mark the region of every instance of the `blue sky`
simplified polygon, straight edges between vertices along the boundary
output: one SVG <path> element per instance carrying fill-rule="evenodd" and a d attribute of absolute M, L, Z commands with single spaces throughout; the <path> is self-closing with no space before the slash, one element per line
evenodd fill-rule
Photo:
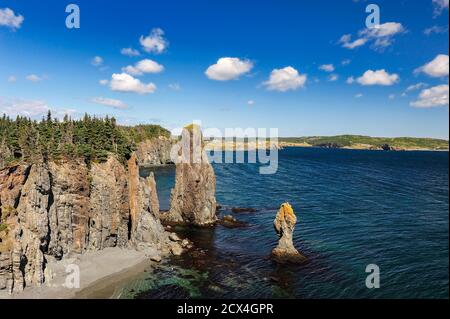
<path fill-rule="evenodd" d="M 156 123 L 172 129 L 200 119 L 204 127 L 279 128 L 280 136 L 359 134 L 377 136 L 408 136 L 448 138 L 448 0 L 373 1 L 380 7 L 380 29 L 366 29 L 366 7 L 370 2 L 361 0 L 319 1 L 134 1 L 73 0 L 80 7 L 80 29 L 67 29 L 66 24 L 66 1 L 0 0 L 0 113 L 25 114 L 39 118 L 50 108 L 58 115 L 68 112 L 76 117 L 85 112 L 100 115 L 114 115 L 123 124 Z M 120 53 L 123 48 L 132 48 L 138 56 L 131 56 Z"/>

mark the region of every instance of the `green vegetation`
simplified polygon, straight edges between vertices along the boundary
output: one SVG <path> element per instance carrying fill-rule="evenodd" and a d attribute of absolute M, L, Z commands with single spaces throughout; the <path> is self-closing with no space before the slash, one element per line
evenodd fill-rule
<path fill-rule="evenodd" d="M 114 118 L 102 118 L 92 117 L 86 114 L 81 120 L 73 120 L 66 115 L 62 121 L 53 118 L 49 111 L 47 117 L 39 121 L 33 121 L 28 118 L 18 116 L 14 121 L 5 115 L 0 120 L 0 167 L 22 161 L 31 161 L 47 159 L 58 160 L 66 158 L 77 158 L 84 159 L 88 164 L 92 161 L 101 162 L 106 160 L 109 154 L 115 154 L 121 161 L 125 161 L 135 149 L 136 144 L 144 140 L 160 136 L 170 136 L 170 132 L 158 125 L 140 125 L 133 127 L 119 126 Z"/>
<path fill-rule="evenodd" d="M 449 150 L 449 142 L 445 140 L 426 138 L 415 138 L 405 137 L 393 138 L 373 137 L 354 135 L 340 135 L 342 136 L 322 137 L 310 137 L 288 138 L 279 138 L 279 142 L 301 144 L 305 143 L 314 146 L 318 146 L 330 144 L 333 144 L 340 147 L 354 147 L 360 145 L 368 145 L 376 147 L 379 147 L 386 144 L 392 147 L 404 149 L 418 149 L 441 150 Z"/>

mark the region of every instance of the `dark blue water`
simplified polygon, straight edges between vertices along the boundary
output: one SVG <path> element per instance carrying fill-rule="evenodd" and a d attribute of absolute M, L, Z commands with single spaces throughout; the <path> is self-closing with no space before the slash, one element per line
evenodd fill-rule
<path fill-rule="evenodd" d="M 130 284 L 125 290 L 123 296 L 138 298 L 201 297 L 220 298 L 449 298 L 449 199 L 448 168 L 449 160 L 447 152 L 388 152 L 300 148 L 288 148 L 280 151 L 278 172 L 273 175 L 259 175 L 259 164 L 214 164 L 217 180 L 217 197 L 219 204 L 226 208 L 220 214 L 229 214 L 231 207 L 254 207 L 258 212 L 234 214 L 236 218 L 247 223 L 247 227 L 231 229 L 220 226 L 209 229 L 178 229 L 180 233 L 193 239 L 198 249 L 180 258 L 174 258 L 170 267 L 164 267 Z M 299 220 L 294 236 L 295 246 L 310 259 L 308 263 L 301 265 L 278 265 L 268 258 L 277 241 L 272 224 L 279 205 L 287 201 L 291 203 Z M 168 208 L 170 189 L 173 185 L 173 168 L 155 171 L 162 208 Z M 365 269 L 368 264 L 377 264 L 380 268 L 381 288 L 369 290 L 365 284 L 366 276 Z"/>

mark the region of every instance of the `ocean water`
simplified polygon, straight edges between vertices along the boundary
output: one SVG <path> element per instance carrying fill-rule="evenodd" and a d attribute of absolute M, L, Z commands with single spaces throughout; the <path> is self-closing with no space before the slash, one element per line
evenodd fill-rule
<path fill-rule="evenodd" d="M 246 227 L 230 229 L 219 225 L 211 228 L 177 228 L 178 233 L 195 241 L 196 249 L 132 280 L 120 292 L 121 298 L 433 298 L 449 298 L 449 160 L 447 152 L 389 152 L 304 148 L 287 148 L 280 151 L 278 172 L 273 175 L 259 175 L 259 164 L 214 164 L 217 180 L 217 202 L 224 207 L 220 215 L 230 214 L 231 207 L 254 207 L 258 212 L 233 214 L 237 219 L 246 223 Z M 278 242 L 272 224 L 279 205 L 286 201 L 292 204 L 298 218 L 294 239 L 295 245 L 309 260 L 301 265 L 279 265 L 270 260 L 270 251 Z M 155 170 L 162 209 L 168 209 L 170 192 L 174 182 L 174 167 Z M 368 264 L 376 264 L 380 269 L 380 289 L 368 289 L 365 284 L 368 275 L 365 271 Z M 143 170 L 142 175 L 148 174 L 148 170 Z"/>

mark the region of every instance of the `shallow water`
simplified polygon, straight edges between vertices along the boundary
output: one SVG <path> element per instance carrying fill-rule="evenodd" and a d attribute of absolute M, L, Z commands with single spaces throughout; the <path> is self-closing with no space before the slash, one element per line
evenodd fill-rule
<path fill-rule="evenodd" d="M 181 257 L 173 258 L 171 263 L 128 283 L 121 294 L 125 298 L 272 298 L 448 298 L 449 294 L 448 159 L 448 152 L 388 152 L 301 148 L 288 148 L 280 151 L 278 172 L 274 175 L 258 175 L 258 164 L 214 164 L 217 177 L 217 200 L 225 208 L 220 214 L 229 214 L 231 207 L 254 207 L 258 212 L 234 214 L 236 218 L 247 223 L 245 228 L 228 229 L 222 226 L 204 229 L 176 229 L 194 241 L 197 249 Z M 295 246 L 309 258 L 309 263 L 296 266 L 276 265 L 268 257 L 277 240 L 272 223 L 279 205 L 286 201 L 292 204 L 299 220 L 294 236 Z M 174 168 L 155 169 L 162 210 L 169 207 L 170 190 L 174 182 Z M 368 289 L 365 285 L 366 276 L 365 269 L 369 263 L 380 266 L 381 284 L 380 289 Z M 143 170 L 142 175 L 148 174 L 148 170 Z"/>

